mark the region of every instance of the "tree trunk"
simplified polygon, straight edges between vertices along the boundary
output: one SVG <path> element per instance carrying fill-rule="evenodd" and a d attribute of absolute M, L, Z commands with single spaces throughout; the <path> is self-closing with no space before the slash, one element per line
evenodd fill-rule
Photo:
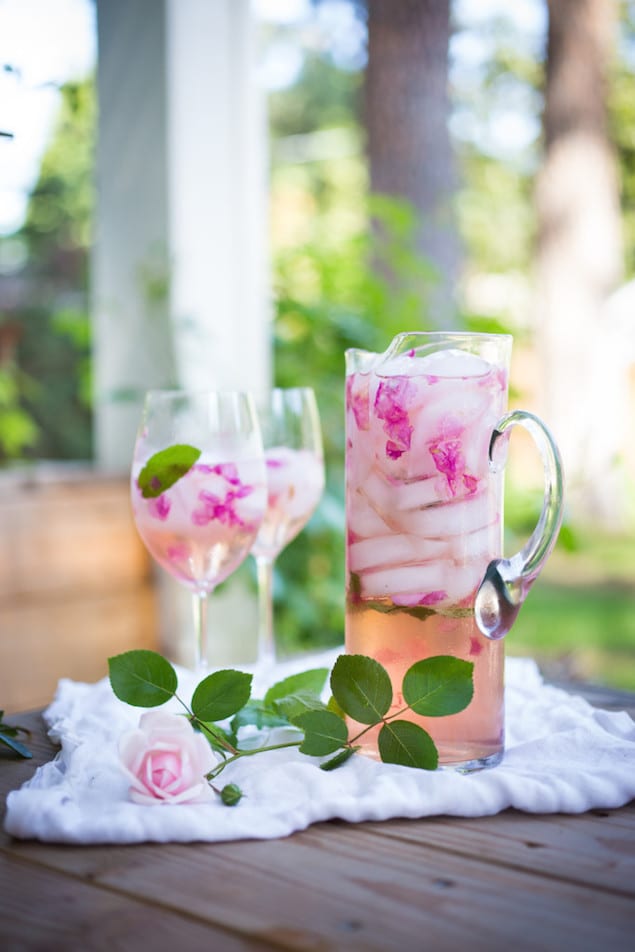
<path fill-rule="evenodd" d="M 449 107 L 448 86 L 449 0 L 368 0 L 368 65 L 366 75 L 366 116 L 371 192 L 405 199 L 412 204 L 421 217 L 421 226 L 417 241 L 418 249 L 429 259 L 438 275 L 438 282 L 432 295 L 433 310 L 431 321 L 438 326 L 448 326 L 453 320 L 453 303 L 459 258 L 458 238 L 453 219 L 452 201 L 456 186 L 448 126 Z"/>
<path fill-rule="evenodd" d="M 607 327 L 603 322 L 606 300 L 621 280 L 622 262 L 619 193 L 614 154 L 607 132 L 606 109 L 607 70 L 612 50 L 616 11 L 614 0 L 548 0 L 549 20 L 545 109 L 544 113 L 545 159 L 537 184 L 538 237 L 537 275 L 539 338 L 544 370 L 544 413 L 555 434 L 563 454 L 573 514 L 613 521 L 621 502 L 617 482 L 611 487 L 609 470 L 618 447 L 610 448 L 605 440 L 612 413 L 621 411 L 610 403 L 611 379 L 621 372 L 609 352 Z"/>

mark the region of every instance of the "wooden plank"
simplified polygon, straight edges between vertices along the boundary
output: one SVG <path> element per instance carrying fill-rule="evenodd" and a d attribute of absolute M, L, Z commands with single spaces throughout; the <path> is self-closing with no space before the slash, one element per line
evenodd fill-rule
<path fill-rule="evenodd" d="M 508 942 L 521 949 L 623 950 L 632 937 L 633 901 L 604 891 L 540 877 L 467 856 L 457 856 L 436 848 L 387 837 L 354 825 L 322 824 L 284 840 L 234 843 L 65 849 L 34 843 L 13 844 L 10 854 L 36 865 L 81 877 L 160 905 L 285 948 L 303 950 L 404 950 L 423 936 L 431 949 L 455 949 L 474 941 L 475 931 L 483 948 L 503 948 Z"/>
<path fill-rule="evenodd" d="M 157 609 L 154 590 L 147 584 L 131 588 L 121 588 L 106 592 L 74 598 L 49 599 L 44 603 L 39 601 L 15 602 L 0 605 L 0 703 L 7 712 L 47 706 L 52 700 L 59 678 L 66 677 L 79 681 L 94 682 L 107 674 L 107 657 L 134 648 L 157 648 Z"/>
<path fill-rule="evenodd" d="M 635 897 L 635 806 L 618 810 L 572 816 L 556 815 L 530 815 L 509 811 L 490 817 L 475 819 L 436 817 L 421 823 L 401 820 L 367 825 L 378 835 L 431 846 L 462 856 L 476 856 L 485 861 L 532 873 L 605 889 Z"/>
<path fill-rule="evenodd" d="M 4 952 L 24 952 L 28 950 L 63 950 L 69 952 L 128 950 L 132 952 L 149 945 L 153 950 L 170 949 L 216 949 L 231 952 L 272 948 L 257 940 L 246 939 L 216 928 L 208 922 L 197 921 L 175 910 L 167 910 L 150 902 L 134 900 L 116 891 L 43 869 L 10 857 L 0 855 L 0 946 Z"/>

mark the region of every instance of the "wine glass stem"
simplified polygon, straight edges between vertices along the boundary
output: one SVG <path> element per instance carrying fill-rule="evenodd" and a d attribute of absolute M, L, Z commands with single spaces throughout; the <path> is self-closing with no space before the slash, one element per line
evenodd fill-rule
<path fill-rule="evenodd" d="M 195 670 L 205 669 L 208 665 L 207 648 L 207 624 L 208 594 L 204 592 L 194 594 L 193 601 L 193 611 L 195 638 Z"/>
<path fill-rule="evenodd" d="M 265 557 L 256 557 L 257 570 L 259 619 L 258 628 L 258 662 L 262 664 L 273 664 L 276 660 L 276 653 L 273 626 L 273 560 Z"/>

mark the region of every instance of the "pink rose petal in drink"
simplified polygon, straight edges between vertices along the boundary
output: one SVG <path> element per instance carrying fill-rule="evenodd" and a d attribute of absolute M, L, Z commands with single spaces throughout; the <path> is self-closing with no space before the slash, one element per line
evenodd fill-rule
<path fill-rule="evenodd" d="M 148 510 L 151 517 L 163 521 L 167 520 L 171 507 L 170 499 L 164 494 L 159 496 L 148 501 Z"/>
<path fill-rule="evenodd" d="M 166 555 L 168 559 L 178 561 L 189 558 L 189 546 L 185 543 L 175 543 L 175 544 L 168 546 L 166 550 Z"/>
<path fill-rule="evenodd" d="M 398 594 L 394 596 L 392 600 L 395 605 L 406 607 L 431 607 L 437 605 L 442 602 L 447 598 L 447 593 L 443 590 L 437 590 L 424 594 L 419 593 L 411 594 Z"/>
<path fill-rule="evenodd" d="M 363 430 L 368 430 L 370 417 L 369 396 L 369 385 L 368 378 L 357 375 L 352 375 L 347 378 L 346 383 L 346 407 L 352 411 L 358 429 Z"/>
<path fill-rule="evenodd" d="M 397 459 L 410 449 L 413 427 L 410 422 L 407 407 L 417 393 L 417 388 L 408 377 L 398 376 L 392 379 L 381 381 L 377 389 L 374 404 L 374 408 L 377 418 L 384 421 L 383 429 L 389 438 L 386 444 L 386 455 L 391 459 Z"/>
<path fill-rule="evenodd" d="M 428 607 L 436 605 L 443 601 L 447 598 L 447 592 L 444 590 L 435 590 L 423 596 L 418 603 L 419 605 Z"/>
<path fill-rule="evenodd" d="M 433 457 L 436 469 L 446 477 L 451 494 L 455 497 L 457 490 L 457 483 L 462 473 L 465 463 L 461 448 L 460 440 L 452 440 L 440 441 L 430 446 L 430 452 Z"/>

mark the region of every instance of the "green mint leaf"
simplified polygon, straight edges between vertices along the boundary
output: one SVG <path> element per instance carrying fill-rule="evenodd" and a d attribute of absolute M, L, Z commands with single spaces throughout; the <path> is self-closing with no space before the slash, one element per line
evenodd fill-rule
<path fill-rule="evenodd" d="M 438 754 L 437 749 L 430 735 L 422 728 L 417 725 L 405 720 L 396 720 L 384 723 L 379 733 L 378 740 L 378 748 L 382 762 L 429 770 L 434 770 L 438 765 Z"/>
<path fill-rule="evenodd" d="M 239 710 L 232 719 L 230 726 L 234 736 L 234 738 L 240 728 L 249 725 L 253 725 L 259 729 L 282 726 L 288 725 L 288 718 L 280 714 L 274 710 L 266 706 L 263 701 L 252 699 Z"/>
<path fill-rule="evenodd" d="M 239 786 L 233 783 L 225 785 L 220 792 L 220 796 L 223 803 L 228 806 L 236 806 L 243 796 L 242 791 Z"/>
<path fill-rule="evenodd" d="M 294 721 L 297 716 L 308 711 L 315 711 L 326 710 L 326 708 L 318 696 L 311 692 L 305 691 L 298 691 L 298 692 L 281 698 L 273 702 L 274 710 L 289 721 Z"/>
<path fill-rule="evenodd" d="M 131 705 L 141 707 L 156 707 L 168 701 L 176 693 L 178 680 L 175 670 L 170 663 L 159 654 L 150 650 L 138 649 L 126 652 L 108 659 L 110 683 L 115 694 L 119 699 Z"/>
<path fill-rule="evenodd" d="M 24 759 L 28 759 L 32 758 L 32 754 L 27 747 L 8 734 L 6 730 L 6 725 L 2 725 L 3 729 L 0 733 L 0 746 L 3 745 L 10 749 L 15 754 Z"/>
<path fill-rule="evenodd" d="M 473 607 L 468 607 L 440 609 L 427 606 L 409 606 L 397 605 L 389 601 L 376 599 L 362 599 L 356 595 L 349 600 L 349 606 L 354 610 L 372 610 L 384 614 L 396 614 L 407 615 L 423 621 L 431 616 L 435 615 L 456 618 L 473 616 Z"/>
<path fill-rule="evenodd" d="M 330 679 L 331 689 L 336 701 L 345 713 L 358 722 L 369 725 L 378 723 L 388 711 L 392 702 L 392 688 L 389 676 L 385 669 L 376 661 L 363 655 L 340 655 L 335 662 Z"/>
<path fill-rule="evenodd" d="M 353 602 L 357 602 L 361 600 L 361 579 L 359 574 L 351 572 L 349 575 L 349 599 Z"/>
<path fill-rule="evenodd" d="M 339 717 L 331 712 L 325 710 L 305 712 L 294 719 L 294 723 L 305 732 L 305 737 L 299 749 L 301 753 L 313 756 L 321 756 L 333 753 L 341 748 L 348 741 L 348 731 L 346 723 Z"/>
<path fill-rule="evenodd" d="M 272 706 L 272 702 L 299 693 L 309 692 L 319 697 L 324 687 L 328 674 L 328 668 L 317 668 L 294 674 L 272 685 L 266 693 L 264 699 L 265 705 Z"/>
<path fill-rule="evenodd" d="M 173 485 L 189 471 L 202 454 L 200 450 L 187 444 L 176 444 L 154 454 L 146 463 L 140 473 L 137 482 L 144 498 L 156 498 Z"/>
<path fill-rule="evenodd" d="M 331 771 L 343 765 L 360 747 L 350 747 L 341 751 L 329 760 L 321 764 L 320 767 L 323 771 Z"/>
<path fill-rule="evenodd" d="M 222 720 L 235 714 L 246 705 L 250 698 L 252 675 L 232 669 L 228 669 L 212 673 L 199 683 L 193 694 L 191 705 L 193 714 L 200 720 L 204 722 Z"/>
<path fill-rule="evenodd" d="M 404 675 L 402 690 L 404 699 L 411 709 L 421 715 L 433 717 L 452 715 L 466 708 L 473 698 L 473 663 L 451 656 L 435 656 L 415 663 Z"/>

